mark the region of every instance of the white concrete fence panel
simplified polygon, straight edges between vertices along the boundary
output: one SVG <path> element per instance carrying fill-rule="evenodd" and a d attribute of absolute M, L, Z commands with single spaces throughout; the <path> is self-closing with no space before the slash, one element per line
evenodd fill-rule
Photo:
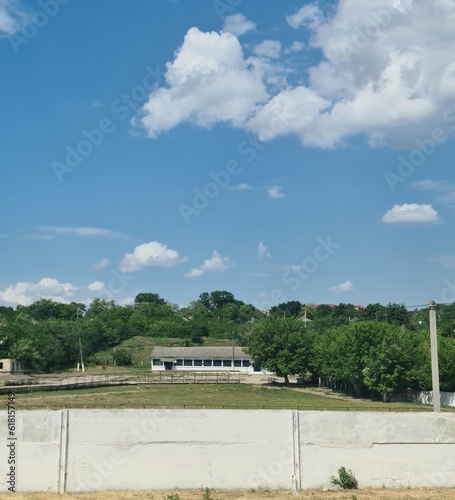
<path fill-rule="evenodd" d="M 284 488 L 291 489 L 331 487 L 330 479 L 341 465 L 352 470 L 362 487 L 455 487 L 455 414 L 290 411 L 256 410 L 62 410 L 58 411 L 16 411 L 16 491 L 36 491 L 67 492 L 113 490 L 141 490 L 208 487 L 218 489 L 249 488 Z M 7 411 L 0 413 L 0 491 L 8 491 L 8 444 Z"/>

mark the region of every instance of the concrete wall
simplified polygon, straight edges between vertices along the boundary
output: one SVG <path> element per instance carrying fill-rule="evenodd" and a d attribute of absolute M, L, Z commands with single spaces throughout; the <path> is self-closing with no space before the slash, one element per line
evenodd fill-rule
<path fill-rule="evenodd" d="M 74 492 L 78 491 L 209 487 L 218 489 L 245 488 L 283 488 L 292 489 L 330 487 L 330 478 L 342 466 L 352 469 L 362 487 L 408 487 L 455 487 L 455 414 L 445 413 L 296 412 L 292 411 L 247 410 L 63 410 L 59 411 L 17 411 L 17 491 L 33 491 Z M 6 491 L 7 449 L 4 445 L 0 449 L 0 491 Z M 0 442 L 5 443 L 7 439 L 7 415 L 3 410 L 0 414 Z"/>
<path fill-rule="evenodd" d="M 433 395 L 432 391 L 423 391 L 416 393 L 415 400 L 417 403 L 428 404 L 433 405 Z M 446 406 L 455 406 L 455 393 L 451 392 L 441 392 L 440 397 L 441 405 Z"/>

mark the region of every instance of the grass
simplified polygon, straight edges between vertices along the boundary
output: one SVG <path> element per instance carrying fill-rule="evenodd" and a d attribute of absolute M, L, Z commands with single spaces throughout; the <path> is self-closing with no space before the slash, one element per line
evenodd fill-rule
<path fill-rule="evenodd" d="M 315 490 L 301 491 L 295 494 L 288 491 L 260 489 L 256 490 L 212 490 L 213 500 L 281 500 L 286 497 L 295 500 L 354 500 L 411 500 L 452 500 L 454 496 L 454 489 L 382 489 L 376 490 L 368 489 L 355 491 L 355 493 L 342 491 L 327 491 Z M 14 493 L 15 500 L 112 500 L 162 500 L 177 494 L 181 500 L 203 500 L 203 490 L 182 490 L 156 491 L 131 491 L 84 493 L 59 495 L 48 493 Z M 11 493 L 0 494 L 0 500 L 6 500 L 11 498 Z"/>
<path fill-rule="evenodd" d="M 204 408 L 286 409 L 346 411 L 350 410 L 387 411 L 431 411 L 431 407 L 409 403 L 385 403 L 349 398 L 342 398 L 322 393 L 316 394 L 312 391 L 299 390 L 281 387 L 265 387 L 249 384 L 153 384 L 149 385 L 120 386 L 47 392 L 18 393 L 16 399 L 16 409 L 34 409 L 47 408 L 51 409 L 70 408 L 116 408 L 171 407 Z"/>

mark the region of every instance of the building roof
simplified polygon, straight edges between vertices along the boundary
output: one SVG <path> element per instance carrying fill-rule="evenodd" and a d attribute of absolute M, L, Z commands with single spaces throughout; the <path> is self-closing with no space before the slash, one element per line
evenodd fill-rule
<path fill-rule="evenodd" d="M 180 358 L 203 359 L 232 359 L 233 357 L 237 359 L 243 358 L 244 359 L 251 359 L 251 356 L 245 353 L 244 348 L 240 347 L 162 347 L 155 347 L 152 351 L 151 357 L 159 359 L 166 358 Z"/>

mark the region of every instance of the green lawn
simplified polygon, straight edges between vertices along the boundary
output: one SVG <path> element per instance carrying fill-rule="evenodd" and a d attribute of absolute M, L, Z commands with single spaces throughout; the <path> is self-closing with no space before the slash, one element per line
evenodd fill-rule
<path fill-rule="evenodd" d="M 337 410 L 341 411 L 358 410 L 385 411 L 431 411 L 431 407 L 407 403 L 385 403 L 347 398 L 340 398 L 335 395 L 315 394 L 290 388 L 278 387 L 270 388 L 247 384 L 150 384 L 152 385 L 122 386 L 47 392 L 18 393 L 16 399 L 16 409 L 32 409 L 47 408 L 51 409 L 70 408 L 154 408 L 202 408 L 287 409 L 316 410 Z"/>

